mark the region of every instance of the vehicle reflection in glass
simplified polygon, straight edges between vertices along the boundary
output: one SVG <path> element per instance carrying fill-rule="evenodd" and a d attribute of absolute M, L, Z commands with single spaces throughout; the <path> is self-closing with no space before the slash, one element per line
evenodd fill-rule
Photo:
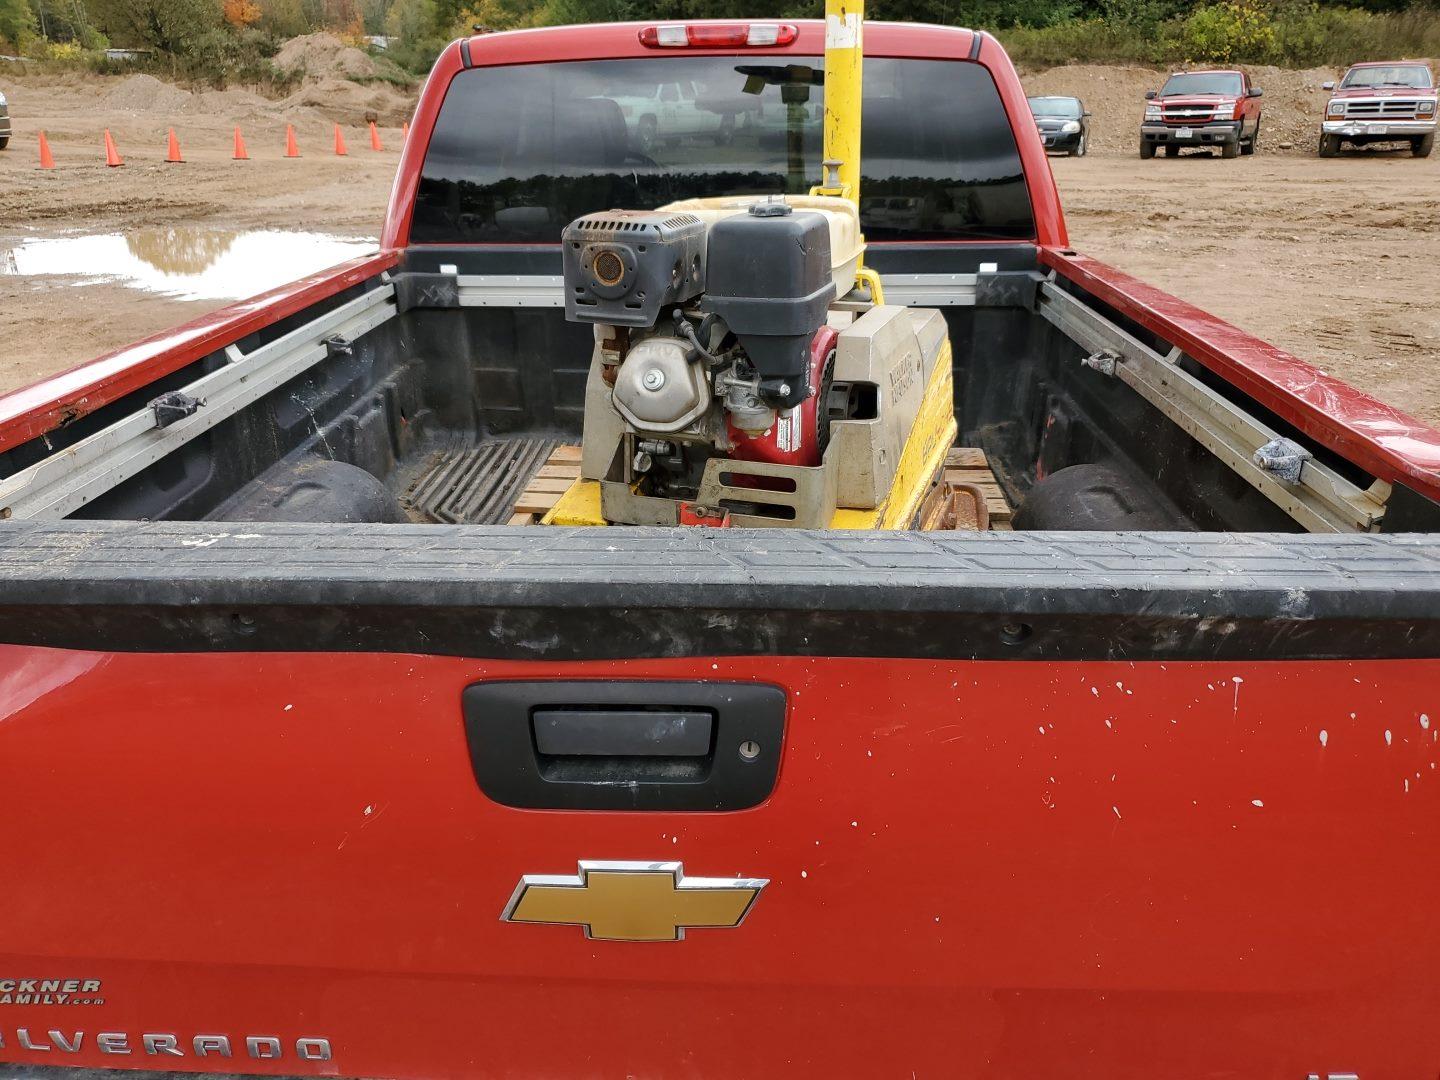
<path fill-rule="evenodd" d="M 821 179 L 824 78 L 822 58 L 798 56 L 783 59 L 699 57 L 562 62 L 524 67 L 478 68 L 458 74 L 446 95 L 424 162 L 410 238 L 413 243 L 556 243 L 566 222 L 611 206 L 648 210 L 683 198 L 806 192 Z M 1017 148 L 994 82 L 981 65 L 960 61 L 872 58 L 866 60 L 862 152 L 862 224 L 869 241 L 1033 238 L 1034 224 Z"/>

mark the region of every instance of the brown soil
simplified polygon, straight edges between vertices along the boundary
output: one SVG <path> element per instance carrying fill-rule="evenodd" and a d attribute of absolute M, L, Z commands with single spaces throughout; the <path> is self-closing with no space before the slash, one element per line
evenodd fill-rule
<path fill-rule="evenodd" d="M 314 77 L 339 76 L 354 79 L 372 78 L 379 72 L 379 66 L 374 59 L 358 48 L 347 46 L 332 34 L 321 32 L 291 39 L 281 48 L 272 61 L 275 67 L 283 72 Z"/>
<path fill-rule="evenodd" d="M 1277 101 L 1311 102 L 1327 72 L 1256 73 L 1267 92 L 1266 136 L 1292 125 L 1296 151 L 1228 161 L 1200 154 L 1140 163 L 1133 149 L 1142 91 L 1158 80 L 1142 69 L 1070 67 L 1028 77 L 1030 92 L 1079 92 L 1095 114 L 1095 153 L 1084 159 L 1053 159 L 1075 246 L 1225 318 L 1429 422 L 1440 426 L 1440 311 L 1428 287 L 1440 254 L 1440 155 L 1424 161 L 1393 153 L 1357 153 L 1323 161 L 1310 155 L 1319 108 L 1276 108 Z M 357 236 L 377 236 L 398 155 L 400 123 L 412 100 L 387 86 L 364 86 L 339 78 L 312 81 L 285 102 L 271 102 L 242 90 L 185 95 L 166 85 L 90 76 L 8 78 L 0 74 L 16 124 L 16 138 L 0 158 L 0 270 L 9 242 L 31 236 L 209 222 L 218 228 L 285 227 Z M 72 288 L 65 279 L 0 276 L 0 389 L 18 386 L 193 317 L 215 304 L 179 302 L 107 284 Z M 376 94 L 387 101 L 384 153 L 371 152 L 362 121 Z M 59 167 L 52 173 L 35 169 L 35 129 L 49 133 Z M 109 126 L 128 162 L 121 170 L 102 166 L 101 131 Z M 188 164 L 163 165 L 166 128 L 177 129 Z M 282 159 L 286 120 L 296 124 L 304 157 Z M 232 128 L 242 124 L 252 161 L 231 162 Z M 350 156 L 331 154 L 331 120 L 346 124 Z"/>
<path fill-rule="evenodd" d="M 1440 158 L 1414 159 L 1407 154 L 1349 154 L 1330 160 L 1285 156 L 1223 159 L 1196 154 L 1144 162 L 1126 155 L 1052 160 L 1074 246 L 1229 321 L 1439 428 L 1440 422 L 1440 310 L 1425 288 L 1440 257 L 1440 206 L 1434 194 L 1440 181 Z"/>

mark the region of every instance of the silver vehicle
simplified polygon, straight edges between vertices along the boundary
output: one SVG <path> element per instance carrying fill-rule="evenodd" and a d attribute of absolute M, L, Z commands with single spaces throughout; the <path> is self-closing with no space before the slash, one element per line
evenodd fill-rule
<path fill-rule="evenodd" d="M 4 150 L 8 145 L 12 131 L 8 110 L 8 103 L 3 91 L 0 91 L 0 150 Z"/>

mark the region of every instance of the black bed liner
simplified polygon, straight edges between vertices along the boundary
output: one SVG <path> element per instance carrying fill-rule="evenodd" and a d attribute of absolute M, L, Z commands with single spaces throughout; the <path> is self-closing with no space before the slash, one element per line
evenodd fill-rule
<path fill-rule="evenodd" d="M 611 529 L 207 523 L 16 522 L 0 527 L 0 642 L 123 651 L 386 651 L 555 661 L 710 655 L 805 655 L 1020 659 L 1255 659 L 1440 657 L 1440 536 L 1356 536 L 1160 533 L 819 533 L 781 530 Z"/>

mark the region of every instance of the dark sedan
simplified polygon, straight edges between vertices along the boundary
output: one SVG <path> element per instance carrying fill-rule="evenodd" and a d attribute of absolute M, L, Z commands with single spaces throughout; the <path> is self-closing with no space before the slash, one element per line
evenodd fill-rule
<path fill-rule="evenodd" d="M 1061 96 L 1036 96 L 1027 99 L 1046 151 L 1065 152 L 1072 156 L 1084 156 L 1087 151 L 1090 113 L 1086 111 L 1080 98 Z"/>

